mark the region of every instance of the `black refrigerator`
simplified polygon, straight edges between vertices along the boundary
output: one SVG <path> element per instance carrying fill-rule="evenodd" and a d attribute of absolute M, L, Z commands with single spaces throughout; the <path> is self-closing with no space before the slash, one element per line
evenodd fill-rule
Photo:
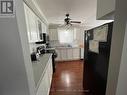
<path fill-rule="evenodd" d="M 85 31 L 84 42 L 84 65 L 83 80 L 83 84 L 84 90 L 87 90 L 88 91 L 88 95 L 105 95 L 107 82 L 108 71 L 108 67 L 110 54 L 111 40 L 112 36 L 113 22 L 109 23 L 107 23 L 108 27 L 107 34 L 107 41 L 105 42 L 98 42 L 99 44 L 98 48 L 99 52 L 99 53 L 94 52 L 89 49 L 90 43 L 90 41 L 94 39 L 94 29 L 96 29 L 96 28 Z M 98 27 L 103 27 L 103 25 L 101 26 Z M 103 24 L 105 25 L 107 24 Z"/>

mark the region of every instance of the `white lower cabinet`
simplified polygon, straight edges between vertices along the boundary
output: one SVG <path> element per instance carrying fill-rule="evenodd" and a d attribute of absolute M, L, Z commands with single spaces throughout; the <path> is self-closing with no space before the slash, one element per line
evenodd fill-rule
<path fill-rule="evenodd" d="M 78 48 L 74 48 L 73 51 L 73 58 L 75 59 L 79 59 L 80 57 L 80 49 Z"/>
<path fill-rule="evenodd" d="M 46 78 L 46 74 L 45 74 L 41 82 L 36 95 L 48 95 L 47 92 L 47 85 Z"/>
<path fill-rule="evenodd" d="M 47 69 L 47 72 L 46 72 L 48 76 L 48 79 L 49 83 L 48 81 L 49 85 L 51 85 L 53 72 L 52 64 L 52 60 L 49 60 L 49 64 L 50 62 L 51 64 L 50 63 Z M 50 89 L 51 88 L 47 89 L 50 90 Z"/>
<path fill-rule="evenodd" d="M 50 89 L 52 78 L 53 71 L 52 66 L 52 60 L 50 59 L 48 63 L 48 66 L 46 67 L 46 71 L 45 71 L 43 76 L 39 87 L 38 87 L 36 95 L 49 95 Z"/>
<path fill-rule="evenodd" d="M 57 48 L 56 51 L 58 55 L 56 59 L 56 61 L 63 61 L 76 60 L 80 59 L 80 48 Z"/>
<path fill-rule="evenodd" d="M 56 61 L 57 59 L 57 61 L 61 60 L 61 53 L 60 49 L 56 49 L 57 55 Z"/>
<path fill-rule="evenodd" d="M 73 60 L 73 49 L 67 49 L 67 59 L 69 60 Z"/>
<path fill-rule="evenodd" d="M 61 49 L 61 60 L 66 60 L 67 58 L 67 50 L 65 49 Z"/>

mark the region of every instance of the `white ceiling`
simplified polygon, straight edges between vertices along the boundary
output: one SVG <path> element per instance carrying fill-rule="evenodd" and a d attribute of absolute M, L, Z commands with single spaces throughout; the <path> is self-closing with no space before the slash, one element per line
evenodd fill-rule
<path fill-rule="evenodd" d="M 96 18 L 97 1 L 98 0 L 36 0 L 36 2 L 44 14 L 47 19 L 49 23 L 58 24 L 63 24 L 64 22 L 65 14 L 68 13 L 70 14 L 70 18 L 73 20 L 78 20 L 82 22 L 82 25 L 89 26 L 97 26 L 106 22 L 108 21 L 97 21 Z"/>

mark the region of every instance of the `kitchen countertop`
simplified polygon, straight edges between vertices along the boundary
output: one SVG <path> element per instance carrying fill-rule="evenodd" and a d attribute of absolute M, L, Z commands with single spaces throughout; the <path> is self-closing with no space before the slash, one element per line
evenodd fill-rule
<path fill-rule="evenodd" d="M 35 61 L 31 62 L 34 64 L 32 64 L 33 68 L 34 79 L 36 87 L 37 89 L 40 83 L 39 82 L 43 76 L 45 72 L 46 68 L 48 64 L 47 64 L 50 58 L 52 58 L 52 53 L 46 53 L 48 54 L 43 54 L 45 55 L 40 56 L 39 61 Z"/>

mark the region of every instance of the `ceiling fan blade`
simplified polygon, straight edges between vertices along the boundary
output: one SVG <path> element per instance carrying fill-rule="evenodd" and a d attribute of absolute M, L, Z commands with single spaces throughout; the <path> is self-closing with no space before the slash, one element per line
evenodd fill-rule
<path fill-rule="evenodd" d="M 72 23 L 79 23 L 80 25 L 81 21 L 69 21 Z"/>

